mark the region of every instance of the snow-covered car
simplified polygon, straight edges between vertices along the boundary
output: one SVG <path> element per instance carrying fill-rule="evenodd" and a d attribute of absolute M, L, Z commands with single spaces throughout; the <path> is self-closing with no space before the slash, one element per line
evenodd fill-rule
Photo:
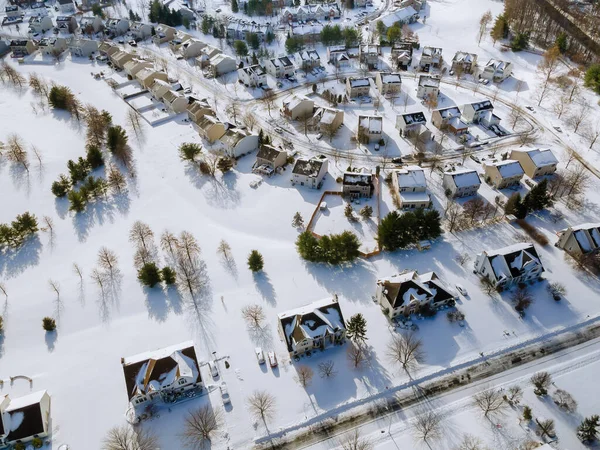
<path fill-rule="evenodd" d="M 489 80 L 487 79 L 483 79 L 482 83 L 485 85 L 487 85 L 489 82 Z"/>
<path fill-rule="evenodd" d="M 268 352 L 268 357 L 270 366 L 273 368 L 277 366 L 278 364 L 276 356 L 274 352 Z"/>
<path fill-rule="evenodd" d="M 255 348 L 255 353 L 259 364 L 261 364 L 261 365 L 265 363 L 265 359 L 264 354 L 262 348 L 258 347 Z"/>
<path fill-rule="evenodd" d="M 280 134 L 284 133 L 283 132 L 283 129 L 279 127 L 277 127 L 273 130 L 276 132 Z"/>
<path fill-rule="evenodd" d="M 219 388 L 220 388 L 221 395 L 223 403 L 224 404 L 230 404 L 231 402 L 227 387 L 225 382 L 222 382 Z"/>
<path fill-rule="evenodd" d="M 321 140 L 323 136 L 322 132 L 321 134 L 320 132 L 316 137 L 317 140 Z"/>
<path fill-rule="evenodd" d="M 137 42 L 134 40 L 130 40 L 128 43 L 129 45 L 133 47 L 137 47 Z"/>
<path fill-rule="evenodd" d="M 455 286 L 459 293 L 465 296 L 467 295 L 467 291 L 462 285 L 458 284 L 455 285 Z"/>
<path fill-rule="evenodd" d="M 213 378 L 215 378 L 219 376 L 219 374 L 217 366 L 214 362 L 210 361 L 209 360 L 208 364 L 210 372 Z"/>
<path fill-rule="evenodd" d="M 530 106 L 525 106 L 525 108 L 532 112 L 535 112 L 534 108 Z"/>

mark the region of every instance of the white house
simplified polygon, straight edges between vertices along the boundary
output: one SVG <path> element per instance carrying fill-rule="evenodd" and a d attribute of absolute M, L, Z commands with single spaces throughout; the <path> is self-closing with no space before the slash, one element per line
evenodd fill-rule
<path fill-rule="evenodd" d="M 484 170 L 486 179 L 497 189 L 502 189 L 519 184 L 520 181 L 524 174 L 523 168 L 519 162 L 514 160 L 503 160 L 501 161 L 487 161 L 483 163 Z"/>
<path fill-rule="evenodd" d="M 313 114 L 314 105 L 314 101 L 304 96 L 296 95 L 292 95 L 291 97 L 283 101 L 281 112 L 281 114 L 287 117 L 292 120 L 307 118 Z"/>
<path fill-rule="evenodd" d="M 510 159 L 519 161 L 526 175 L 531 178 L 535 178 L 547 175 L 552 175 L 557 171 L 558 160 L 550 149 L 528 148 L 524 149 L 515 149 L 511 151 Z"/>
<path fill-rule="evenodd" d="M 286 344 L 290 357 L 296 357 L 305 353 L 324 349 L 344 342 L 346 330 L 344 318 L 338 300 L 334 298 L 321 300 L 299 308 L 282 313 L 278 315 L 278 329 Z"/>
<path fill-rule="evenodd" d="M 562 249 L 575 256 L 597 252 L 600 248 L 600 223 L 586 223 L 579 225 L 570 227 L 562 230 L 557 233 L 559 239 L 555 246 Z"/>
<path fill-rule="evenodd" d="M 35 438 L 44 439 L 50 433 L 51 398 L 47 391 L 39 391 L 12 400 L 8 395 L 0 396 L 0 447 L 20 443 L 25 445 L 30 442 Z"/>
<path fill-rule="evenodd" d="M 74 15 L 68 16 L 57 16 L 55 20 L 56 20 L 56 27 L 60 32 L 65 33 L 74 33 L 76 29 L 77 31 L 78 25 L 77 21 Z"/>
<path fill-rule="evenodd" d="M 513 69 L 513 63 L 494 59 L 490 59 L 488 63 L 484 67 L 480 74 L 480 78 L 486 79 L 495 82 L 500 82 L 504 80 L 509 77 L 512 73 Z"/>
<path fill-rule="evenodd" d="M 182 394 L 193 389 L 202 390 L 202 380 L 195 349 L 192 340 L 183 343 L 121 359 L 126 386 L 128 399 L 133 406 L 144 406 L 153 401 L 175 401 L 178 397 L 187 398 Z"/>
<path fill-rule="evenodd" d="M 432 112 L 431 120 L 434 126 L 443 131 L 447 131 L 453 134 L 458 135 L 464 134 L 468 132 L 468 126 L 461 118 L 461 112 L 457 105 L 445 108 L 437 109 Z"/>
<path fill-rule="evenodd" d="M 194 58 L 200 56 L 204 47 L 206 47 L 206 44 L 198 40 L 194 39 L 189 39 L 182 43 L 182 44 L 179 48 L 179 53 L 184 59 Z"/>
<path fill-rule="evenodd" d="M 108 33 L 114 36 L 119 36 L 125 34 L 129 29 L 129 20 L 122 18 L 118 19 L 114 18 L 108 18 L 105 23 L 105 27 Z"/>
<path fill-rule="evenodd" d="M 222 53 L 215 55 L 209 59 L 207 69 L 214 79 L 222 75 L 232 72 L 236 70 L 236 64 L 235 60 L 231 57 Z"/>
<path fill-rule="evenodd" d="M 73 37 L 69 43 L 69 49 L 72 56 L 81 57 L 88 57 L 94 53 L 98 52 L 98 41 L 90 39 L 77 38 Z"/>
<path fill-rule="evenodd" d="M 66 51 L 68 46 L 66 38 L 56 37 L 49 38 L 45 38 L 41 39 L 38 45 L 40 51 L 43 55 L 52 56 L 56 57 Z"/>
<path fill-rule="evenodd" d="M 378 20 L 372 20 L 370 23 L 370 27 L 372 31 L 376 31 L 376 24 L 379 20 L 384 24 L 386 28 L 391 27 L 397 23 L 406 24 L 414 23 L 418 17 L 418 13 L 412 6 L 408 6 L 408 7 L 396 9 L 395 11 L 384 14 L 379 17 Z"/>
<path fill-rule="evenodd" d="M 328 160 L 323 154 L 306 159 L 301 158 L 297 159 L 292 171 L 292 184 L 298 184 L 315 189 L 320 189 L 324 178 L 328 171 Z"/>
<path fill-rule="evenodd" d="M 370 83 L 368 78 L 360 78 L 348 77 L 346 80 L 346 94 L 348 98 L 353 98 L 361 96 L 368 96 L 370 89 Z"/>
<path fill-rule="evenodd" d="M 407 317 L 411 314 L 417 313 L 425 306 L 434 308 L 446 305 L 456 300 L 456 295 L 439 278 L 435 272 L 420 274 L 416 271 L 406 271 L 406 272 L 377 280 L 375 298 L 388 318 L 392 319 L 401 315 Z"/>
<path fill-rule="evenodd" d="M 302 50 L 294 55 L 294 59 L 296 64 L 298 68 L 305 71 L 309 71 L 316 67 L 320 66 L 321 64 L 319 53 L 315 50 Z"/>
<path fill-rule="evenodd" d="M 476 54 L 462 51 L 457 51 L 452 61 L 451 70 L 455 71 L 460 70 L 466 74 L 472 74 L 477 66 L 477 62 L 478 58 Z"/>
<path fill-rule="evenodd" d="M 489 127 L 494 124 L 498 124 L 501 119 L 493 113 L 494 107 L 490 100 L 481 101 L 463 105 L 462 112 L 462 119 L 467 123 L 481 124 Z"/>
<path fill-rule="evenodd" d="M 316 107 L 313 113 L 312 124 L 318 132 L 326 132 L 329 136 L 333 136 L 338 129 L 343 125 L 344 115 L 344 111 L 332 108 L 322 107 Z"/>
<path fill-rule="evenodd" d="M 402 83 L 400 74 L 396 73 L 386 72 L 378 72 L 375 79 L 375 83 L 380 94 L 386 96 L 399 95 L 401 89 Z"/>
<path fill-rule="evenodd" d="M 441 68 L 443 61 L 442 48 L 432 47 L 428 46 L 423 47 L 421 58 L 419 63 L 419 67 L 421 71 L 429 72 L 433 68 Z"/>
<path fill-rule="evenodd" d="M 266 60 L 265 64 L 265 68 L 267 72 L 274 77 L 279 78 L 287 78 L 294 75 L 294 65 L 288 56 L 280 57 Z"/>
<path fill-rule="evenodd" d="M 425 116 L 423 112 L 414 112 L 412 113 L 408 113 L 402 114 L 397 116 L 396 121 L 396 128 L 400 131 L 401 136 L 406 137 L 419 134 L 421 130 L 426 124 L 426 120 Z"/>
<path fill-rule="evenodd" d="M 259 139 L 258 135 L 252 133 L 248 130 L 244 128 L 234 128 L 228 128 L 224 135 L 219 138 L 223 149 L 226 155 L 233 158 L 238 158 L 251 152 L 257 149 L 259 144 Z"/>
<path fill-rule="evenodd" d="M 264 68 L 257 64 L 256 65 L 248 66 L 238 69 L 238 76 L 245 86 L 254 87 L 259 87 L 267 85 L 267 81 L 266 72 Z"/>
<path fill-rule="evenodd" d="M 426 208 L 430 206 L 431 201 L 427 189 L 425 174 L 423 169 L 417 166 L 409 166 L 402 169 L 394 170 L 392 176 L 392 184 L 400 200 L 400 208 L 407 209 Z"/>
<path fill-rule="evenodd" d="M 98 33 L 104 28 L 104 24 L 101 18 L 97 16 L 82 16 L 79 21 L 79 27 L 83 33 L 88 34 Z"/>
<path fill-rule="evenodd" d="M 478 255 L 475 261 L 475 272 L 480 275 L 487 278 L 494 286 L 506 287 L 516 283 L 522 283 L 535 281 L 539 279 L 544 269 L 533 243 L 518 243 L 513 245 L 490 251 L 485 251 Z"/>
<path fill-rule="evenodd" d="M 481 181 L 478 174 L 475 170 L 463 169 L 452 172 L 444 172 L 443 177 L 443 186 L 446 191 L 449 192 L 451 197 L 464 197 L 474 195 L 476 194 L 481 184 Z"/>
<path fill-rule="evenodd" d="M 151 36 L 152 30 L 152 25 L 145 23 L 134 21 L 130 22 L 130 27 L 129 31 L 135 39 L 144 40 Z"/>
<path fill-rule="evenodd" d="M 359 115 L 358 119 L 357 136 L 358 142 L 365 144 L 379 141 L 383 135 L 383 118 L 380 116 L 375 116 Z"/>
<path fill-rule="evenodd" d="M 439 95 L 440 78 L 428 75 L 420 75 L 419 78 L 417 92 L 417 98 L 424 99 L 437 98 Z"/>
<path fill-rule="evenodd" d="M 48 16 L 32 16 L 29 20 L 29 33 L 44 33 L 49 30 L 53 28 L 53 24 L 52 19 Z"/>

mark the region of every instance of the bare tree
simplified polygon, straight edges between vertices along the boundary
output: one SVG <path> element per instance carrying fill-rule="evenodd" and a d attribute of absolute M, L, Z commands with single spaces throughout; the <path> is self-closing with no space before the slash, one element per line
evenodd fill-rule
<path fill-rule="evenodd" d="M 237 118 L 240 113 L 240 107 L 237 101 L 232 101 L 226 109 L 226 113 L 231 117 L 232 117 L 234 125 L 235 124 L 237 124 Z"/>
<path fill-rule="evenodd" d="M 29 174 L 29 163 L 27 153 L 25 149 L 25 146 L 20 136 L 16 134 L 11 134 L 8 138 L 7 143 L 5 147 L 5 154 L 7 159 L 13 163 L 20 164 Z"/>
<path fill-rule="evenodd" d="M 540 433 L 541 437 L 543 438 L 546 436 L 551 437 L 555 436 L 555 423 L 553 419 L 536 419 L 536 422 L 538 426 Z"/>
<path fill-rule="evenodd" d="M 105 247 L 101 247 L 98 253 L 98 265 L 103 269 L 108 272 L 109 277 L 112 279 L 119 275 L 118 260 L 117 256 L 115 252 Z"/>
<path fill-rule="evenodd" d="M 573 126 L 574 133 L 576 133 L 589 116 L 589 112 L 590 106 L 587 102 L 582 102 L 573 114 L 568 117 L 568 121 L 569 125 Z"/>
<path fill-rule="evenodd" d="M 297 379 L 301 386 L 305 388 L 311 383 L 314 373 L 312 369 L 308 366 L 304 365 L 297 366 Z"/>
<path fill-rule="evenodd" d="M 531 378 L 531 383 L 535 386 L 534 392 L 537 395 L 546 395 L 548 389 L 552 383 L 552 379 L 551 375 L 547 372 L 536 372 Z"/>
<path fill-rule="evenodd" d="M 180 233 L 178 250 L 188 262 L 193 263 L 195 259 L 199 257 L 201 252 L 200 247 L 195 237 L 191 233 L 184 231 Z"/>
<path fill-rule="evenodd" d="M 490 415 L 499 414 L 503 413 L 508 407 L 508 405 L 501 391 L 494 388 L 490 388 L 482 391 L 475 395 L 473 399 L 474 404 L 480 408 L 486 417 Z"/>
<path fill-rule="evenodd" d="M 600 124 L 596 123 L 595 125 L 588 127 L 586 127 L 583 133 L 584 137 L 586 138 L 589 143 L 589 149 L 592 149 L 600 136 Z"/>
<path fill-rule="evenodd" d="M 560 297 L 563 297 L 566 293 L 566 288 L 562 283 L 558 282 L 552 282 L 547 285 L 547 289 L 548 293 L 554 297 L 556 299 L 560 299 Z"/>
<path fill-rule="evenodd" d="M 527 288 L 520 288 L 520 287 L 511 294 L 511 299 L 515 305 L 515 309 L 520 313 L 522 313 L 530 306 L 534 299 L 530 292 L 529 292 Z"/>
<path fill-rule="evenodd" d="M 418 337 L 414 331 L 403 333 L 398 336 L 393 336 L 387 347 L 387 354 L 392 362 L 400 364 L 407 373 L 414 368 L 423 357 L 424 354 L 422 341 Z"/>
<path fill-rule="evenodd" d="M 100 289 L 103 297 L 105 295 L 106 283 L 107 282 L 106 275 L 98 270 L 97 268 L 94 268 L 91 274 L 90 275 L 91 279 L 95 282 Z"/>
<path fill-rule="evenodd" d="M 577 402 L 570 393 L 562 389 L 557 389 L 552 396 L 554 403 L 566 411 L 572 413 L 577 409 Z"/>
<path fill-rule="evenodd" d="M 273 91 L 271 90 L 267 90 L 263 92 L 263 96 L 261 98 L 262 103 L 267 107 L 269 116 L 272 117 L 271 114 L 271 110 L 274 106 L 275 100 L 275 95 Z"/>
<path fill-rule="evenodd" d="M 247 403 L 251 413 L 256 419 L 261 418 L 266 428 L 267 419 L 271 418 L 275 411 L 276 404 L 275 397 L 266 391 L 255 390 L 247 400 Z"/>
<path fill-rule="evenodd" d="M 335 368 L 335 364 L 333 360 L 327 360 L 327 361 L 319 363 L 318 366 L 319 373 L 321 378 L 334 378 L 337 373 L 336 369 Z"/>
<path fill-rule="evenodd" d="M 8 300 L 8 296 L 7 291 L 5 284 L 0 282 L 0 290 L 5 297 L 6 302 Z"/>
<path fill-rule="evenodd" d="M 262 306 L 256 304 L 248 305 L 242 308 L 242 316 L 251 328 L 261 328 L 262 323 L 265 319 L 265 315 Z"/>
<path fill-rule="evenodd" d="M 111 164 L 108 169 L 107 180 L 109 188 L 111 189 L 113 193 L 118 194 L 122 193 L 126 189 L 127 183 L 125 177 L 117 167 L 113 164 Z"/>
<path fill-rule="evenodd" d="M 511 113 L 510 114 L 509 119 L 511 122 L 511 126 L 514 130 L 519 121 L 520 121 L 524 114 L 524 112 L 522 108 L 518 106 L 516 106 L 511 109 Z"/>
<path fill-rule="evenodd" d="M 441 432 L 441 428 L 442 416 L 434 410 L 429 410 L 419 415 L 418 415 L 412 425 L 414 429 L 414 433 L 417 438 L 424 441 L 428 446 L 431 449 L 430 441 L 440 438 Z"/>
<path fill-rule="evenodd" d="M 108 432 L 103 444 L 103 450 L 155 450 L 159 448 L 158 439 L 147 429 L 140 428 L 135 430 L 126 425 L 111 428 Z"/>
<path fill-rule="evenodd" d="M 470 255 L 467 253 L 462 253 L 455 257 L 455 261 L 462 267 L 471 259 Z"/>
<path fill-rule="evenodd" d="M 41 154 L 39 150 L 36 146 L 33 145 L 32 144 L 31 149 L 35 156 L 38 162 L 38 168 L 41 169 L 42 169 L 43 165 L 43 162 Z"/>
<path fill-rule="evenodd" d="M 518 405 L 522 399 L 523 395 L 523 391 L 521 387 L 517 385 L 516 385 L 509 387 L 507 394 L 505 395 L 506 397 L 506 401 L 511 405 Z"/>
<path fill-rule="evenodd" d="M 257 123 L 257 119 L 256 114 L 251 112 L 248 112 L 243 116 L 242 120 L 244 125 L 252 131 L 254 127 Z"/>
<path fill-rule="evenodd" d="M 462 214 L 462 210 L 459 205 L 454 202 L 452 202 L 448 208 L 445 216 L 447 223 L 448 227 L 448 231 L 452 233 L 455 230 L 460 218 Z"/>
<path fill-rule="evenodd" d="M 463 436 L 463 439 L 459 445 L 455 450 L 486 450 L 481 440 L 477 437 L 473 435 L 467 434 Z"/>
<path fill-rule="evenodd" d="M 581 164 L 576 164 L 572 170 L 567 174 L 566 180 L 565 190 L 565 194 L 568 198 L 572 198 L 576 195 L 583 193 L 588 186 L 590 182 L 590 175 L 586 168 Z"/>
<path fill-rule="evenodd" d="M 358 346 L 353 344 L 349 344 L 346 352 L 348 361 L 349 361 L 353 368 L 359 368 L 366 359 L 366 354 L 364 349 L 362 346 Z"/>
<path fill-rule="evenodd" d="M 549 85 L 552 77 L 559 68 L 560 60 L 560 49 L 555 45 L 547 50 L 544 54 L 542 59 L 538 65 L 538 73 L 542 79 L 542 81 L 536 94 L 536 97 L 538 101 L 538 106 L 540 106 L 542 102 L 549 92 Z"/>
<path fill-rule="evenodd" d="M 217 249 L 217 253 L 221 255 L 226 261 L 230 261 L 232 259 L 231 248 L 229 244 L 224 240 L 221 240 L 219 244 Z"/>
<path fill-rule="evenodd" d="M 189 448 L 197 450 L 201 450 L 205 448 L 206 441 L 210 442 L 212 434 L 219 428 L 221 420 L 219 411 L 215 412 L 211 406 L 207 404 L 199 408 L 189 411 L 185 419 L 184 430 L 182 434 L 182 439 L 185 445 Z"/>
<path fill-rule="evenodd" d="M 126 124 L 133 132 L 138 138 L 143 134 L 143 123 L 140 114 L 133 108 L 129 108 L 126 117 Z"/>
<path fill-rule="evenodd" d="M 135 246 L 142 247 L 148 250 L 151 244 L 154 234 L 150 227 L 146 224 L 140 221 L 136 221 L 133 225 L 129 233 L 129 239 Z"/>
<path fill-rule="evenodd" d="M 60 299 L 60 285 L 57 281 L 50 279 L 48 282 L 48 283 L 50 287 L 55 293 L 57 297 L 57 299 Z"/>
<path fill-rule="evenodd" d="M 162 234 L 160 239 L 160 243 L 162 250 L 168 254 L 172 259 L 176 259 L 177 254 L 177 250 L 180 244 L 178 239 L 173 233 L 166 229 Z"/>
<path fill-rule="evenodd" d="M 80 266 L 76 263 L 73 263 L 73 271 L 80 279 L 80 283 L 83 283 L 83 271 Z"/>
<path fill-rule="evenodd" d="M 50 239 L 53 239 L 54 235 L 54 225 L 53 220 L 51 217 L 47 216 L 43 216 L 42 220 L 44 225 L 41 229 L 45 232 L 48 232 L 50 236 Z"/>
<path fill-rule="evenodd" d="M 347 434 L 340 440 L 339 444 L 342 450 L 372 450 L 374 447 L 372 443 L 368 439 L 361 436 L 358 428 L 356 428 Z"/>

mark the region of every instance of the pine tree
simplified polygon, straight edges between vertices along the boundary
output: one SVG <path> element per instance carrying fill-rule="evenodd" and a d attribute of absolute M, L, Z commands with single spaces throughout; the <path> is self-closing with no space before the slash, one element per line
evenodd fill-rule
<path fill-rule="evenodd" d="M 551 199 L 548 193 L 547 186 L 547 179 L 543 179 L 539 184 L 532 188 L 528 195 L 529 197 L 528 206 L 530 210 L 535 211 L 543 209 L 551 205 Z"/>
<path fill-rule="evenodd" d="M 258 144 L 260 148 L 263 145 L 264 141 L 264 133 L 262 129 L 260 129 L 258 137 Z"/>
<path fill-rule="evenodd" d="M 301 216 L 300 212 L 296 212 L 293 218 L 292 225 L 295 228 L 300 228 L 304 226 L 304 221 L 302 215 Z"/>
<path fill-rule="evenodd" d="M 252 250 L 250 254 L 249 255 L 247 263 L 249 268 L 252 272 L 258 272 L 262 270 L 264 265 L 264 263 L 263 256 L 256 250 Z"/>
<path fill-rule="evenodd" d="M 71 186 L 70 180 L 63 174 L 61 174 L 58 180 L 53 182 L 51 188 L 51 192 L 57 197 L 64 197 L 68 192 Z"/>
<path fill-rule="evenodd" d="M 532 412 L 530 407 L 526 405 L 525 405 L 523 409 L 523 418 L 525 421 L 529 421 L 532 420 Z"/>
<path fill-rule="evenodd" d="M 597 415 L 591 415 L 593 416 L 584 419 L 577 429 L 577 433 L 578 437 L 581 441 L 585 443 L 589 443 L 593 442 L 597 439 L 598 429 L 600 425 L 600 417 Z"/>
<path fill-rule="evenodd" d="M 237 13 L 239 10 L 239 8 L 237 0 L 231 0 L 231 9 L 233 13 Z"/>
<path fill-rule="evenodd" d="M 161 271 L 162 278 L 166 285 L 173 285 L 176 281 L 176 273 L 171 267 L 167 266 L 165 266 Z"/>
<path fill-rule="evenodd" d="M 531 202 L 530 196 L 528 193 L 522 201 L 521 201 L 519 196 L 519 200 L 515 206 L 515 210 L 514 214 L 517 219 L 523 219 L 528 215 L 530 207 L 529 206 Z"/>
<path fill-rule="evenodd" d="M 227 157 L 223 157 L 218 160 L 217 164 L 217 168 L 223 173 L 225 173 L 232 169 L 233 165 L 233 160 Z"/>
<path fill-rule="evenodd" d="M 349 321 L 347 321 L 346 326 L 346 336 L 354 342 L 359 343 L 363 343 L 368 339 L 366 336 L 366 320 L 361 313 L 357 313 L 351 317 Z"/>
<path fill-rule="evenodd" d="M 104 165 L 104 161 L 102 153 L 99 147 L 95 145 L 87 145 L 86 150 L 86 160 L 92 170 L 100 167 Z"/>
<path fill-rule="evenodd" d="M 148 262 L 139 269 L 138 274 L 138 280 L 144 285 L 149 287 L 153 287 L 162 280 L 161 272 L 157 266 L 154 262 Z"/>
<path fill-rule="evenodd" d="M 359 212 L 359 213 L 364 220 L 366 220 L 372 217 L 373 211 L 372 207 L 369 205 L 365 205 Z"/>
<path fill-rule="evenodd" d="M 354 211 L 351 204 L 349 203 L 345 205 L 344 213 L 345 217 L 350 221 L 353 222 L 356 220 L 354 215 Z"/>
<path fill-rule="evenodd" d="M 44 317 L 43 320 L 43 329 L 46 331 L 50 332 L 56 330 L 56 321 L 52 318 L 48 317 Z"/>

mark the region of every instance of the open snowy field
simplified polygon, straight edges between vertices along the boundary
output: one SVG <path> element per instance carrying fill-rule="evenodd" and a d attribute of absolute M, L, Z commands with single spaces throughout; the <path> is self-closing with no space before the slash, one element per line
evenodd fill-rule
<path fill-rule="evenodd" d="M 232 397 L 232 406 L 224 411 L 224 425 L 212 448 L 247 448 L 267 431 L 250 416 L 244 401 L 254 389 L 267 390 L 277 397 L 277 412 L 269 424 L 269 431 L 276 432 L 332 410 L 340 413 L 354 402 L 408 381 L 405 374 L 386 359 L 385 348 L 394 331 L 372 299 L 377 279 L 406 269 L 433 270 L 451 286 L 460 282 L 470 294 L 457 306 L 466 314 L 466 328 L 448 322 L 443 314 L 417 322 L 427 356 L 413 376 L 449 372 L 454 365 L 476 358 L 480 352 L 493 353 L 586 320 L 600 318 L 600 282 L 574 271 L 556 247 L 537 248 L 549 279 L 567 285 L 567 297 L 557 304 L 546 294 L 546 281 L 531 287 L 536 300 L 521 320 L 506 295 L 494 301 L 482 292 L 469 263 L 461 268 L 454 257 L 467 252 L 473 259 L 477 253 L 514 243 L 520 231 L 506 222 L 466 232 L 443 235 L 429 252 L 402 251 L 335 268 L 301 261 L 294 247 L 297 231 L 289 225 L 296 210 L 308 221 L 322 193 L 290 185 L 291 168 L 251 189 L 253 154 L 241 159 L 231 173 L 211 180 L 178 159 L 177 148 L 183 142 L 201 142 L 190 124 L 168 122 L 153 128 L 146 124 L 139 139 L 129 131 L 137 177 L 129 183 L 127 195 L 92 204 L 80 215 L 68 211 L 68 200 L 54 198 L 49 185 L 67 170 L 67 161 L 84 155 L 85 129 L 62 113 L 40 109 L 31 90 L 16 91 L 2 84 L 0 94 L 0 141 L 15 132 L 42 153 L 42 167 L 30 153 L 30 175 L 0 158 L 1 224 L 26 211 L 55 220 L 54 240 L 42 232 L 16 253 L 0 255 L 0 277 L 9 295 L 2 311 L 6 336 L 0 341 L 0 376 L 5 382 L 0 392 L 15 397 L 31 391 L 28 383 L 7 381 L 10 376 L 25 375 L 33 378 L 32 390 L 47 389 L 52 396 L 53 447 L 66 443 L 73 448 L 98 449 L 108 428 L 123 423 L 128 401 L 119 358 L 193 339 L 201 359 L 227 358 L 232 368 L 219 367 Z M 277 330 L 277 314 L 337 294 L 346 319 L 360 311 L 367 320 L 370 361 L 360 370 L 350 369 L 342 346 L 300 361 L 313 367 L 326 358 L 334 360 L 339 374 L 333 381 L 316 378 L 306 390 L 295 379 L 297 363 L 291 364 Z M 151 225 L 157 241 L 163 230 L 191 232 L 200 242 L 208 283 L 200 311 L 194 311 L 174 290 L 141 288 L 133 264 L 134 246 L 127 240 L 131 225 L 139 220 Z M 515 61 L 515 76 L 529 86 L 518 95 L 528 100 L 536 84 L 535 68 L 540 56 L 529 53 L 502 52 L 487 39 L 478 46 L 475 40 L 479 17 L 489 8 L 495 16 L 502 10 L 502 3 L 488 0 L 456 0 L 430 3 L 427 23 L 413 25 L 423 45 L 443 46 L 447 62 L 456 50 L 475 51 L 484 64 L 491 56 Z M 93 79 L 89 73 L 107 69 L 84 60 L 71 61 L 70 57 L 56 66 L 23 65 L 16 68 L 25 75 L 33 72 L 72 89 L 80 101 L 111 112 L 115 124 L 125 125 L 128 106 L 104 81 Z M 234 80 L 201 80 L 194 68 L 179 60 L 173 74 L 210 101 L 223 121 L 232 96 L 258 116 L 259 124 L 279 119 L 277 110 L 270 117 L 263 105 L 250 101 L 256 96 Z M 572 224 L 600 221 L 600 180 L 593 178 L 582 211 L 556 206 L 565 218 L 555 224 L 546 213 L 530 219 L 554 243 L 555 232 Z M 218 390 L 207 397 L 178 405 L 145 424 L 160 436 L 163 448 L 177 448 L 186 410 L 209 400 L 214 408 L 222 408 Z M 122 279 L 109 302 L 104 301 L 90 277 L 102 245 L 118 253 Z M 411 154 L 414 150 L 394 129 L 395 116 L 405 108 L 398 99 L 395 106 L 384 100 L 378 113 L 384 118 L 390 156 Z M 373 106 L 344 105 L 346 129 L 333 146 L 367 156 L 373 149 L 359 149 L 349 141 L 361 113 L 375 114 Z M 550 145 L 563 165 L 567 157 L 550 126 L 556 122 L 548 101 L 548 111 L 536 108 L 536 117 L 545 126 L 536 145 Z M 262 334 L 249 333 L 239 310 L 252 302 L 265 308 L 267 328 Z M 484 93 L 442 84 L 444 107 L 484 98 Z M 343 205 L 332 204 L 331 216 L 317 221 L 317 233 L 354 228 L 343 216 Z M 556 384 L 570 391 L 581 404 L 581 415 L 589 415 L 598 405 L 569 380 L 560 381 Z M 428 186 L 436 208 L 442 209 L 445 201 L 439 172 L 426 170 Z M 308 156 L 332 145 L 300 131 L 293 135 L 305 145 L 295 147 Z M 258 365 L 253 351 L 256 346 L 277 352 L 280 368 L 274 371 Z M 563 138 L 593 163 L 600 157 L 562 124 Z M 245 262 L 251 249 L 258 249 L 265 258 L 265 273 L 253 276 Z M 335 180 L 348 164 L 332 162 L 323 190 L 340 189 Z M 223 238 L 231 245 L 235 264 L 227 266 L 215 251 Z M 43 316 L 57 317 L 57 337 L 49 339 L 40 326 Z M 411 96 L 409 108 L 427 109 L 415 99 L 415 80 L 403 78 L 403 90 Z M 457 428 L 478 420 L 469 409 L 453 417 Z M 501 84 L 499 98 L 515 99 L 514 79 Z M 527 393 L 525 401 L 545 414 L 552 408 Z M 383 188 L 382 215 L 394 208 L 388 190 Z M 478 194 L 491 203 L 498 193 L 484 184 Z M 372 231 L 361 221 L 367 247 L 373 247 Z M 60 301 L 48 285 L 49 278 L 60 283 Z M 73 262 L 84 269 L 84 284 L 72 271 Z M 498 114 L 506 120 L 510 108 L 497 103 Z M 206 367 L 201 368 L 206 385 L 214 384 Z M 466 167 L 481 169 L 474 161 L 467 159 Z M 598 106 L 593 102 L 592 117 L 599 117 Z M 343 85 L 332 79 L 325 84 L 339 88 Z M 517 433 L 513 416 L 506 425 Z M 364 157 L 355 165 L 372 167 Z M 565 448 L 579 448 L 571 438 Z M 399 448 L 411 448 L 412 443 L 402 441 Z M 482 437 L 492 433 L 482 425 Z M 168 50 L 152 48 L 167 57 Z"/>

